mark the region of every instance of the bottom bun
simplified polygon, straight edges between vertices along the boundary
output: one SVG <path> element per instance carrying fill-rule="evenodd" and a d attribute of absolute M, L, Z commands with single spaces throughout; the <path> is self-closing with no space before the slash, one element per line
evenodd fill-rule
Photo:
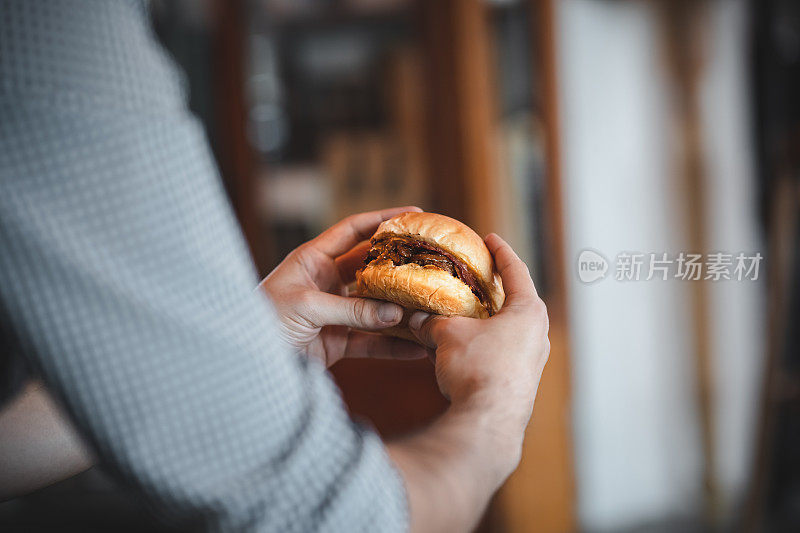
<path fill-rule="evenodd" d="M 477 297 L 466 284 L 446 271 L 433 267 L 424 267 L 414 263 L 396 266 L 390 263 L 376 265 L 368 265 L 361 271 L 356 274 L 359 295 L 394 302 L 406 308 L 416 309 L 447 316 L 463 316 L 477 318 L 488 318 L 488 312 Z"/>

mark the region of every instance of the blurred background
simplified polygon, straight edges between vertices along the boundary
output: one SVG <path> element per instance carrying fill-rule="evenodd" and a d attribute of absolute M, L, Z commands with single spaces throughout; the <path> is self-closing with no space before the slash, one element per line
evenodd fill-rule
<path fill-rule="evenodd" d="M 290 250 L 349 213 L 412 204 L 461 219 L 482 234 L 495 231 L 506 237 L 529 265 L 550 312 L 552 353 L 544 374 L 520 467 L 493 501 L 478 530 L 490 532 L 800 531 L 800 309 L 798 208 L 800 192 L 800 1 L 784 0 L 182 0 L 151 3 L 157 35 L 185 72 L 193 109 L 204 124 L 223 179 L 260 273 L 267 274 Z M 351 411 L 391 438 L 418 429 L 445 408 L 428 362 L 344 361 L 333 369 Z M 55 530 L 105 531 L 122 516 L 131 531 L 161 530 L 96 471 L 91 472 L 0 507 L 0 522 L 28 531 Z M 680 252 L 762 255 L 757 279 L 704 280 L 646 279 L 616 280 L 620 253 L 676 256 Z M 607 277 L 588 284 L 578 278 L 579 254 L 588 248 L 609 262 Z"/>

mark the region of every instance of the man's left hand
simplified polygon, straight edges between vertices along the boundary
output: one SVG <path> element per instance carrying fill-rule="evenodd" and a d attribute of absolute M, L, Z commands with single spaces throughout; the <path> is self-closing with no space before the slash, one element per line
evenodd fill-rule
<path fill-rule="evenodd" d="M 352 215 L 332 226 L 317 237 L 292 251 L 260 284 L 273 303 L 280 318 L 282 335 L 294 347 L 309 355 L 319 358 L 329 367 L 344 357 L 385 357 L 399 359 L 413 359 L 427 357 L 428 350 L 413 342 L 369 332 L 393 326 L 401 321 L 404 309 L 393 303 L 346 296 L 347 285 L 354 281 L 356 270 L 361 267 L 370 245 L 368 240 L 382 221 L 407 211 L 422 211 L 416 207 L 400 207 Z"/>

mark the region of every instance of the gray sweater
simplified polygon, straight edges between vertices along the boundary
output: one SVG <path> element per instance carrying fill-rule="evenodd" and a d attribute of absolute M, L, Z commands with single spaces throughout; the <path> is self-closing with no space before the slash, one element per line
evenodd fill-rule
<path fill-rule="evenodd" d="M 182 78 L 153 38 L 145 2 L 127 0 L 0 0 L 0 333 L 1 353 L 24 360 L 40 374 L 113 477 L 141 494 L 164 517 L 179 524 L 202 522 L 209 531 L 400 531 L 408 527 L 403 487 L 378 437 L 350 420 L 334 385 L 324 368 L 294 353 L 279 339 L 275 315 L 266 298 L 254 289 L 257 282 L 243 240 L 228 205 L 201 127 L 188 111 Z"/>

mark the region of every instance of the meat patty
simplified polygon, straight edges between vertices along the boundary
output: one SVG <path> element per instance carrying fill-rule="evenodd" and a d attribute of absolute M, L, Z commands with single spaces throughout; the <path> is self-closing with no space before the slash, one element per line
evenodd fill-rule
<path fill-rule="evenodd" d="M 386 262 L 390 261 L 396 266 L 413 263 L 426 267 L 437 268 L 445 271 L 467 284 L 487 310 L 490 316 L 495 313 L 491 303 L 474 275 L 462 261 L 432 244 L 406 236 L 390 235 L 373 241 L 370 249 L 365 260 L 365 264 Z"/>

